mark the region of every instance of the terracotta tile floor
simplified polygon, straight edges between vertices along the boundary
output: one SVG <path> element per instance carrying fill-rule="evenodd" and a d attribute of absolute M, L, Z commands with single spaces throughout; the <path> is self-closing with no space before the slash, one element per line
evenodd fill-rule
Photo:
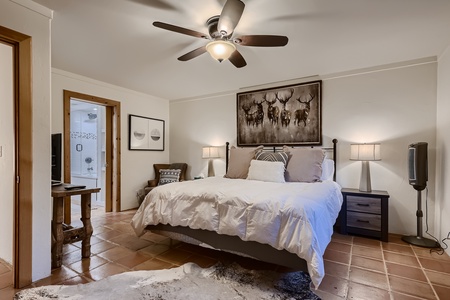
<path fill-rule="evenodd" d="M 316 293 L 323 299 L 362 299 L 366 300 L 389 299 L 397 300 L 430 299 L 450 299 L 450 258 L 445 254 L 441 256 L 435 253 L 430 253 L 429 249 L 414 247 L 401 241 L 400 236 L 390 235 L 390 243 L 385 243 L 373 239 L 335 234 L 324 255 L 326 276 Z M 119 213 L 105 213 L 93 211 L 92 221 L 94 226 L 94 234 L 91 240 L 92 248 L 92 256 L 88 259 L 81 259 L 81 242 L 64 245 L 63 267 L 53 270 L 50 276 L 32 284 L 34 286 L 53 284 L 76 284 L 99 280 L 111 275 L 134 270 L 152 270 L 169 268 L 181 265 L 187 262 L 193 262 L 203 267 L 211 266 L 220 260 L 233 260 L 248 268 L 260 269 L 265 268 L 275 269 L 279 267 L 232 255 L 174 241 L 158 235 L 147 233 L 141 239 L 135 236 L 129 224 L 135 211 L 130 211 Z M 12 271 L 4 262 L 0 261 L 0 299 L 11 299 L 16 291 L 11 287 Z"/>

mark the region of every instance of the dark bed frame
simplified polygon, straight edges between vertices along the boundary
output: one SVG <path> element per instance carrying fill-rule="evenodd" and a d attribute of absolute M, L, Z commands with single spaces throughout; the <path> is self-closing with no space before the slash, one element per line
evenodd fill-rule
<path fill-rule="evenodd" d="M 263 244 L 252 241 L 244 241 L 237 236 L 221 235 L 215 232 L 201 229 L 192 229 L 188 227 L 178 226 L 173 226 L 162 224 L 156 225 L 149 225 L 145 228 L 154 233 L 166 236 L 173 238 L 174 236 L 181 235 L 189 237 L 189 241 L 183 240 L 186 242 L 198 245 L 205 244 L 215 249 L 253 258 L 262 261 L 286 267 L 297 270 L 307 271 L 306 261 L 295 254 L 284 250 L 278 250 L 267 244 Z M 336 161 L 337 139 L 332 139 L 333 147 L 320 147 L 326 151 L 333 151 L 334 170 L 333 180 L 336 181 Z M 228 170 L 229 144 L 227 141 L 226 146 L 226 167 Z M 276 151 L 275 146 L 272 150 Z"/>

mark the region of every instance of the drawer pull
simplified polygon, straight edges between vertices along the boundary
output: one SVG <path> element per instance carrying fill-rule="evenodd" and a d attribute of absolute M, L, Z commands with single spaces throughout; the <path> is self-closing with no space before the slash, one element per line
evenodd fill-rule
<path fill-rule="evenodd" d="M 367 220 L 362 220 L 358 219 L 355 221 L 362 223 L 371 223 Z"/>
<path fill-rule="evenodd" d="M 357 203 L 357 206 L 361 206 L 368 207 L 371 205 L 369 204 Z"/>

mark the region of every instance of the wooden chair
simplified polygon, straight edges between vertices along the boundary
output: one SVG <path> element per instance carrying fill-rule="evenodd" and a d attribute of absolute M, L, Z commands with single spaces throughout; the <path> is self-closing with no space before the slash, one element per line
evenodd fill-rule
<path fill-rule="evenodd" d="M 139 201 L 139 205 L 141 204 L 145 197 L 153 188 L 157 187 L 160 179 L 160 170 L 167 169 L 179 169 L 181 170 L 180 174 L 179 181 L 183 181 L 186 180 L 186 176 L 187 168 L 188 167 L 187 163 L 173 163 L 171 164 L 155 164 L 153 165 L 155 174 L 155 178 L 150 180 L 148 180 L 148 183 L 146 187 L 144 187 L 144 193 L 140 196 Z"/>

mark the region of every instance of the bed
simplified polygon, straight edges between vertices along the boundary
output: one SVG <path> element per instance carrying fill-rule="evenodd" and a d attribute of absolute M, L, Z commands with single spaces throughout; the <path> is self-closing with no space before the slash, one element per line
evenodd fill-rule
<path fill-rule="evenodd" d="M 342 202 L 341 187 L 335 182 L 336 174 L 336 148 L 337 140 L 333 140 L 333 148 L 285 148 L 268 151 L 262 147 L 250 148 L 236 148 L 227 146 L 227 174 L 223 177 L 212 177 L 199 180 L 176 182 L 159 186 L 148 194 L 132 219 L 132 225 L 137 235 L 141 236 L 148 230 L 177 240 L 238 254 L 308 272 L 316 289 L 325 275 L 324 268 L 323 255 L 333 233 L 333 226 L 338 216 Z M 326 152 L 332 152 L 333 160 L 326 158 Z"/>

